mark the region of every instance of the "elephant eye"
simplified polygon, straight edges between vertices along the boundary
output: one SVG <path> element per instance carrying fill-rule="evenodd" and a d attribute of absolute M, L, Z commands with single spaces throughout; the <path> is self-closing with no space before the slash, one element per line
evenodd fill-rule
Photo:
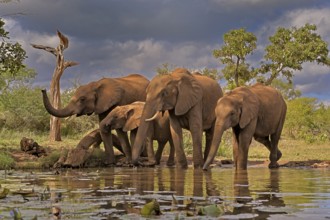
<path fill-rule="evenodd" d="M 80 102 L 84 102 L 86 99 L 86 97 L 80 97 Z"/>
<path fill-rule="evenodd" d="M 163 97 L 168 96 L 168 91 L 166 90 L 164 90 L 162 94 Z"/>

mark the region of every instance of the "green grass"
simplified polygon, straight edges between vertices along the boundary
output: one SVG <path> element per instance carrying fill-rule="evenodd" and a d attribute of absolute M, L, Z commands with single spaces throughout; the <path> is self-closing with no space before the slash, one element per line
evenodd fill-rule
<path fill-rule="evenodd" d="M 75 148 L 79 141 L 86 134 L 81 134 L 81 136 L 70 137 L 68 136 L 62 136 L 62 141 L 58 142 L 50 142 L 48 139 L 48 134 L 42 134 L 26 133 L 4 131 L 0 131 L 0 169 L 8 169 L 14 167 L 15 162 L 8 152 L 20 149 L 20 142 L 23 136 L 34 139 L 39 145 L 51 149 L 51 153 L 48 157 L 39 159 L 38 161 L 32 161 L 35 163 L 21 163 L 20 166 L 16 166 L 16 168 L 20 168 L 24 167 L 29 168 L 35 168 L 50 167 L 59 157 L 62 149 L 70 149 Z M 279 147 L 283 154 L 281 160 L 284 161 L 296 161 L 319 160 L 330 160 L 330 142 L 320 142 L 308 143 L 302 140 L 294 140 L 283 136 L 279 143 Z M 263 161 L 268 160 L 269 152 L 264 146 L 254 141 L 253 140 L 249 150 L 249 160 L 254 161 Z M 219 148 L 217 158 L 220 159 L 232 159 L 232 155 L 231 136 L 226 134 L 220 147 Z M 185 152 L 187 156 L 192 156 L 192 142 L 189 134 L 185 134 L 184 139 Z M 164 147 L 163 155 L 169 155 L 169 146 Z M 98 159 L 97 151 L 96 150 L 91 158 L 97 161 Z M 155 148 L 158 146 L 155 142 Z"/>
<path fill-rule="evenodd" d="M 330 142 L 322 142 L 308 143 L 302 140 L 282 139 L 279 143 L 279 148 L 282 152 L 282 156 L 281 160 L 286 161 L 298 161 L 319 160 L 330 160 Z M 268 160 L 269 152 L 267 148 L 261 144 L 254 141 L 252 141 L 249 150 L 249 160 L 254 160 L 256 161 L 261 160 Z M 228 159 L 232 159 L 232 148 L 229 144 L 225 146 L 221 146 L 218 152 L 218 156 L 222 158 Z"/>

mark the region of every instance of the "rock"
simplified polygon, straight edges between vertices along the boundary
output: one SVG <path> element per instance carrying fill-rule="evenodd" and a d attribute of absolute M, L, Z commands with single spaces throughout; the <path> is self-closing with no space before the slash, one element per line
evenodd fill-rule
<path fill-rule="evenodd" d="M 47 155 L 45 148 L 41 146 L 36 142 L 33 139 L 29 138 L 23 137 L 20 142 L 20 147 L 22 151 L 27 153 L 38 157 L 45 156 Z"/>

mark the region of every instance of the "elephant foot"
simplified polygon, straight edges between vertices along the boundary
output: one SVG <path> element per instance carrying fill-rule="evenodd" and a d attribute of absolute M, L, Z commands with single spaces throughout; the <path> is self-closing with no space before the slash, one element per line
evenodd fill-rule
<path fill-rule="evenodd" d="M 187 163 L 176 163 L 176 167 L 182 169 L 187 169 L 188 167 Z"/>
<path fill-rule="evenodd" d="M 275 169 L 279 168 L 279 164 L 277 162 L 273 163 L 272 162 L 268 165 L 269 169 Z"/>
<path fill-rule="evenodd" d="M 169 167 L 173 167 L 175 164 L 175 162 L 173 161 L 167 161 L 166 165 Z"/>
<path fill-rule="evenodd" d="M 156 164 L 156 162 L 148 162 L 150 161 L 146 162 L 145 161 L 144 166 L 149 167 L 154 167 Z"/>
<path fill-rule="evenodd" d="M 104 165 L 108 167 L 112 167 L 116 165 L 115 161 L 114 160 L 106 159 L 104 161 Z"/>

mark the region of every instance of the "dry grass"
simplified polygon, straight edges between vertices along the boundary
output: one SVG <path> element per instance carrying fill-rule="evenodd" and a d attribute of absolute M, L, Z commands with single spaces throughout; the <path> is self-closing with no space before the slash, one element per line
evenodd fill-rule
<path fill-rule="evenodd" d="M 294 140 L 283 137 L 280 141 L 279 146 L 282 152 L 282 156 L 281 161 L 297 161 L 320 160 L 330 160 L 330 142 L 320 143 L 314 143 L 310 144 L 302 140 Z M 33 138 L 41 146 L 48 148 L 48 147 L 54 152 L 60 152 L 62 148 L 67 149 L 75 148 L 79 141 L 86 134 L 81 134 L 81 137 L 62 137 L 63 140 L 59 142 L 50 142 L 47 135 L 40 135 L 16 133 L 5 133 L 1 132 L 0 135 L 0 148 L 4 154 L 7 151 L 20 149 L 20 141 L 22 137 L 26 137 Z M 254 141 L 253 141 L 250 147 L 249 154 L 249 160 L 254 161 L 263 161 L 268 160 L 269 154 L 268 150 L 262 145 Z M 221 146 L 218 153 L 218 159 L 232 159 L 232 148 L 230 142 L 225 145 L 226 146 Z M 163 155 L 167 155 L 169 152 L 169 146 L 166 146 Z M 186 149 L 187 156 L 192 153 L 192 149 Z M 185 144 L 191 148 L 191 143 Z M 157 147 L 157 144 L 154 145 Z"/>
<path fill-rule="evenodd" d="M 288 161 L 297 161 L 318 160 L 330 160 L 330 142 L 322 143 L 307 143 L 302 140 L 282 139 L 279 143 L 279 148 L 282 152 L 282 156 L 281 160 Z M 250 145 L 249 156 L 249 160 L 267 160 L 269 155 L 269 151 L 262 145 L 258 143 L 254 142 Z"/>

